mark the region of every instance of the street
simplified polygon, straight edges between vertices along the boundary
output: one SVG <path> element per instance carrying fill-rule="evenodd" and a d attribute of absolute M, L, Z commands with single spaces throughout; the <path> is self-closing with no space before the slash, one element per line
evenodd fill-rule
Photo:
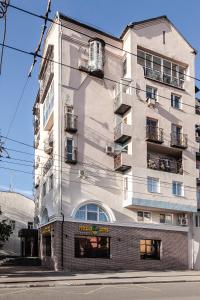
<path fill-rule="evenodd" d="M 199 300 L 200 296 L 200 283 L 190 283 L 176 283 L 154 284 L 114 285 L 110 286 L 106 285 L 90 286 L 69 287 L 71 286 L 50 288 L 45 287 L 37 288 L 20 288 L 0 289 L 0 299 L 11 300 L 17 299 L 30 300 L 34 300 L 39 299 L 44 300 L 48 299 L 49 300 L 53 299 L 62 300 L 66 299 L 75 300 L 83 300 L 85 299 L 90 300 L 95 298 L 96 300 L 101 299 L 108 300 L 113 299 L 118 300 L 125 299 L 123 300 L 142 299 L 159 299 L 166 300 L 170 299 L 177 300 L 183 299 L 194 300 Z"/>

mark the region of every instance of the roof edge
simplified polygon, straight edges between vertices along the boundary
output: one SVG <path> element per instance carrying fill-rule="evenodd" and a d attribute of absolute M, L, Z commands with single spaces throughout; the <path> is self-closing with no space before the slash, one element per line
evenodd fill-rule
<path fill-rule="evenodd" d="M 84 23 L 72 18 L 67 16 L 60 12 L 57 12 L 58 17 L 59 17 L 64 20 L 72 23 L 76 25 L 81 26 L 89 30 L 94 31 L 107 37 L 115 40 L 121 42 L 121 38 L 119 38 L 104 31 L 96 28 L 90 25 L 88 25 Z"/>

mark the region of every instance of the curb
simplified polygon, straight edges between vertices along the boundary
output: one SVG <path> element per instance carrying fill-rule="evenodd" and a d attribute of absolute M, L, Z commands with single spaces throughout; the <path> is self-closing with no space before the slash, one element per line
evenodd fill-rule
<path fill-rule="evenodd" d="M 156 281 L 135 281 L 131 282 L 121 281 L 115 282 L 117 281 L 109 282 L 85 282 L 79 283 L 70 282 L 60 283 L 59 281 L 54 283 L 44 283 L 37 282 L 33 283 L 33 282 L 28 283 L 10 284 L 0 284 L 0 289 L 11 288 L 25 288 L 50 287 L 55 287 L 68 286 L 72 287 L 85 286 L 100 286 L 119 285 L 127 285 L 142 284 L 146 284 L 163 283 L 161 284 L 169 283 L 173 283 L 200 282 L 200 279 L 196 280 L 190 280 L 179 279 L 171 281 L 168 280 L 164 281 L 160 280 Z"/>

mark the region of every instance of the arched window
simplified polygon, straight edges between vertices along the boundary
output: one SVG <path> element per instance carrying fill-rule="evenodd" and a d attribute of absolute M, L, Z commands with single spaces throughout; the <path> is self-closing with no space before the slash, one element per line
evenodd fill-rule
<path fill-rule="evenodd" d="M 87 204 L 82 206 L 78 209 L 78 210 L 75 215 L 75 219 L 79 220 L 96 221 L 109 222 L 110 220 L 110 219 L 107 213 L 99 206 L 95 204 Z"/>

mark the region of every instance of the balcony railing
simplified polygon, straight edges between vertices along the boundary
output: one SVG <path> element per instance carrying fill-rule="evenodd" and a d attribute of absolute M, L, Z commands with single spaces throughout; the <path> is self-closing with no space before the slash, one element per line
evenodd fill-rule
<path fill-rule="evenodd" d="M 160 71 L 149 68 L 144 68 L 144 73 L 146 77 L 163 83 L 177 87 L 183 89 L 184 87 L 184 79 L 177 78 L 168 74 L 163 73 Z"/>
<path fill-rule="evenodd" d="M 51 132 L 49 136 L 44 142 L 44 149 L 45 153 L 50 154 L 53 152 L 53 135 Z"/>
<path fill-rule="evenodd" d="M 151 142 L 160 143 L 160 144 L 164 142 L 163 133 L 163 129 L 161 128 L 159 128 L 155 126 L 147 125 L 146 128 L 146 140 Z"/>
<path fill-rule="evenodd" d="M 75 164 L 77 163 L 77 147 L 71 147 L 73 148 L 69 150 L 69 148 L 68 150 L 66 146 L 65 159 L 65 161 L 66 163 Z"/>
<path fill-rule="evenodd" d="M 50 170 L 53 165 L 53 159 L 51 158 L 50 157 L 44 165 L 43 168 L 43 176 Z"/>
<path fill-rule="evenodd" d="M 115 171 L 123 172 L 131 168 L 132 163 L 131 159 L 132 161 L 132 156 L 126 153 L 126 152 L 122 152 L 118 154 L 114 157 L 114 167 Z"/>
<path fill-rule="evenodd" d="M 200 116 L 200 99 L 196 98 L 195 101 L 195 110 L 196 114 L 199 114 Z"/>
<path fill-rule="evenodd" d="M 176 160 L 164 158 L 151 156 L 152 155 L 148 155 L 147 160 L 147 167 L 151 169 L 156 170 L 173 173 L 178 174 L 183 174 L 182 160 Z"/>
<path fill-rule="evenodd" d="M 171 136 L 171 146 L 173 147 L 185 149 L 188 147 L 188 141 L 187 134 L 177 133 L 173 133 L 172 131 Z"/>
<path fill-rule="evenodd" d="M 34 134 L 37 134 L 38 133 L 40 124 L 40 120 L 37 118 L 35 118 L 33 122 L 34 128 Z"/>
<path fill-rule="evenodd" d="M 65 131 L 74 133 L 77 132 L 77 120 L 79 118 L 75 115 L 71 113 L 66 113 L 65 116 Z"/>
<path fill-rule="evenodd" d="M 114 129 L 114 141 L 118 143 L 123 143 L 130 139 L 132 134 L 131 133 L 131 125 L 129 125 L 125 123 L 122 122 L 118 124 Z"/>

